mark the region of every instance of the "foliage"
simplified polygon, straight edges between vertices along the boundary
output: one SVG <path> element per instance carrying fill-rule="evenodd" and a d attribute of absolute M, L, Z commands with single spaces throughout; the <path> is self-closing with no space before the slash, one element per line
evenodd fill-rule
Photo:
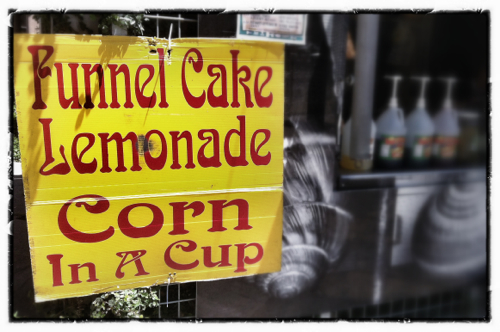
<path fill-rule="evenodd" d="M 19 139 L 17 135 L 13 137 L 13 152 L 12 156 L 15 162 L 21 162 L 21 157 L 19 145 Z"/>
<path fill-rule="evenodd" d="M 84 19 L 85 14 L 70 14 L 77 19 L 76 30 L 73 27 L 70 20 L 69 14 L 60 13 L 42 13 L 33 16 L 41 26 L 41 33 L 57 33 L 80 34 L 91 34 L 92 30 L 85 24 Z M 143 35 L 144 29 L 143 23 L 148 20 L 143 14 L 135 13 L 131 14 L 90 14 L 90 18 L 98 22 L 98 29 L 101 34 L 106 35 L 112 35 L 112 26 L 115 25 L 120 27 L 126 30 L 128 35 Z"/>
<path fill-rule="evenodd" d="M 152 288 L 142 288 L 106 293 L 96 298 L 93 302 L 91 308 L 91 317 L 95 318 L 147 318 L 145 311 L 150 308 L 155 308 L 159 306 L 158 287 L 154 287 Z"/>
<path fill-rule="evenodd" d="M 128 35 L 143 35 L 144 29 L 143 21 L 147 21 L 143 14 L 108 14 L 110 15 L 105 15 L 100 18 L 98 27 L 102 34 L 107 35 L 112 34 L 112 25 L 115 25 L 127 30 Z"/>
<path fill-rule="evenodd" d="M 75 30 L 73 29 L 68 15 L 60 14 L 37 14 L 33 15 L 34 19 L 41 25 L 41 33 L 51 33 L 51 24 L 52 26 L 52 33 L 66 33 L 70 34 L 75 33 Z"/>
<path fill-rule="evenodd" d="M 12 157 L 14 161 L 19 162 L 21 161 L 21 157 L 19 143 L 19 138 L 17 124 L 17 119 L 16 106 L 14 102 L 13 109 L 13 116 L 11 129 L 11 133 L 13 136 L 13 146 Z"/>

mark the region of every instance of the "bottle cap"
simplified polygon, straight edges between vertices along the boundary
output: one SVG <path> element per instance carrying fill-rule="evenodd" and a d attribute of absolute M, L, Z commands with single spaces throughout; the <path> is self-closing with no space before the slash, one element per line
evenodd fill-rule
<path fill-rule="evenodd" d="M 396 108 L 398 107 L 397 94 L 397 87 L 399 82 L 402 78 L 402 76 L 398 75 L 387 75 L 383 77 L 387 79 L 393 80 L 393 86 L 392 95 L 389 102 L 389 108 Z"/>
<path fill-rule="evenodd" d="M 443 106 L 444 109 L 451 109 L 452 107 L 452 101 L 451 96 L 452 88 L 455 82 L 457 81 L 456 78 L 452 77 L 449 77 L 445 78 L 440 78 L 440 80 L 445 81 L 447 85 L 447 90 L 446 95 Z"/>
<path fill-rule="evenodd" d="M 428 76 L 415 76 L 410 78 L 414 80 L 419 80 L 421 83 L 420 95 L 417 101 L 417 105 L 416 108 L 421 108 L 425 109 L 426 108 L 425 97 L 425 89 L 428 82 L 429 80 L 430 82 L 430 77 Z"/>

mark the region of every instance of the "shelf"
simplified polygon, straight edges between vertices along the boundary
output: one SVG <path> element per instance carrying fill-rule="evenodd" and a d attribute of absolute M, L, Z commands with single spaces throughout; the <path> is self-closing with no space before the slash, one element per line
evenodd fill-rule
<path fill-rule="evenodd" d="M 379 171 L 359 172 L 340 170 L 338 185 L 338 190 L 366 189 L 389 188 L 407 187 L 429 185 L 436 185 L 456 181 L 462 182 L 479 181 L 486 181 L 486 166 L 482 167 L 461 167 L 445 169 L 415 170 Z"/>

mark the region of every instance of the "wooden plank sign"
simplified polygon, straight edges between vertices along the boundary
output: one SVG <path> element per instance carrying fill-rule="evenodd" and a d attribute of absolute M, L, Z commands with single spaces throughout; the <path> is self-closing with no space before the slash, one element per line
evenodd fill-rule
<path fill-rule="evenodd" d="M 173 275 L 172 283 L 227 278 L 279 271 L 281 267 L 284 84 L 284 46 L 279 43 L 231 40 L 191 39 L 168 40 L 152 38 L 104 36 L 18 34 L 14 36 L 14 78 L 32 268 L 37 302 L 165 283 Z"/>

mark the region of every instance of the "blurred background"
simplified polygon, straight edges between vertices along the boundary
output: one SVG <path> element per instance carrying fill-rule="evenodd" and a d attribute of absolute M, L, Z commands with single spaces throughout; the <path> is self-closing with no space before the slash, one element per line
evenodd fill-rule
<path fill-rule="evenodd" d="M 340 14 L 336 13 L 250 14 L 202 14 L 194 12 L 147 11 L 138 13 L 47 12 L 12 15 L 12 33 L 41 33 L 127 35 L 173 38 L 258 38 L 285 42 L 285 66 L 284 211 L 282 272 L 243 278 L 176 285 L 157 287 L 161 304 L 145 316 L 157 319 L 220 318 L 386 319 L 489 320 L 488 237 L 489 105 L 489 13 L 471 12 L 439 14 L 403 13 Z M 14 169 L 11 205 L 12 209 L 10 267 L 11 315 L 19 319 L 50 318 L 88 318 L 96 296 L 34 304 L 28 241 L 14 108 L 11 125 Z"/>

